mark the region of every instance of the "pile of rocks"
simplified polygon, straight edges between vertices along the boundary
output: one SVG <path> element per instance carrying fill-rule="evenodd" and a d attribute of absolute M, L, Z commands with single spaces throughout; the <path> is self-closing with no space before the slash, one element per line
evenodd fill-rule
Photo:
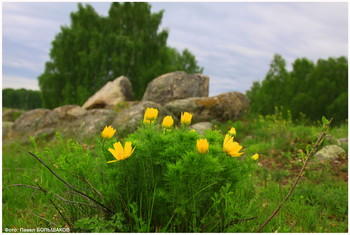
<path fill-rule="evenodd" d="M 210 128 L 209 122 L 215 120 L 223 122 L 236 119 L 249 108 L 249 103 L 247 97 L 243 94 L 239 92 L 230 92 L 211 97 L 208 97 L 209 89 L 209 77 L 201 74 L 188 74 L 181 71 L 177 71 L 160 76 L 151 81 L 148 86 L 141 101 L 132 101 L 133 96 L 131 83 L 127 77 L 122 76 L 107 84 L 86 101 L 82 107 L 75 105 L 67 105 L 50 110 L 46 109 L 36 109 L 25 112 L 11 124 L 7 123 L 7 128 L 4 133 L 4 121 L 3 124 L 3 138 L 28 139 L 29 136 L 50 138 L 58 131 L 64 136 L 73 136 L 78 139 L 91 138 L 102 130 L 105 125 L 112 125 L 120 133 L 124 134 L 133 132 L 143 118 L 144 110 L 148 107 L 157 108 L 159 111 L 159 117 L 160 121 L 165 115 L 172 115 L 177 122 L 181 112 L 187 111 L 193 113 L 193 119 L 192 123 L 198 126 Z M 206 124 L 197 124 L 201 122 L 206 122 Z M 118 106 L 118 111 L 114 110 Z"/>

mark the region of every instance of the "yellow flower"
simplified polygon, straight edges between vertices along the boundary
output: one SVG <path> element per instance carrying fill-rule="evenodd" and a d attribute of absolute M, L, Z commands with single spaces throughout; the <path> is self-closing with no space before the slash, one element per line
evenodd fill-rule
<path fill-rule="evenodd" d="M 231 138 L 233 142 L 234 136 L 232 136 L 228 134 L 225 135 L 224 144 L 229 141 L 230 141 Z"/>
<path fill-rule="evenodd" d="M 232 136 L 235 136 L 236 134 L 236 130 L 233 126 L 229 131 L 228 134 Z"/>
<path fill-rule="evenodd" d="M 181 113 L 181 123 L 185 125 L 190 125 L 191 121 L 193 115 L 191 113 L 185 112 L 183 113 Z"/>
<path fill-rule="evenodd" d="M 259 156 L 259 154 L 255 153 L 257 154 L 254 154 L 251 158 L 254 160 L 258 160 Z"/>
<path fill-rule="evenodd" d="M 142 122 L 146 123 L 150 123 L 152 122 L 157 118 L 158 114 L 158 110 L 154 108 L 146 108 L 146 110 L 144 114 L 144 121 Z"/>
<path fill-rule="evenodd" d="M 196 145 L 198 152 L 202 154 L 207 153 L 209 149 L 209 144 L 207 140 L 205 139 L 198 139 Z"/>
<path fill-rule="evenodd" d="M 123 147 L 121 143 L 122 142 L 118 142 L 113 145 L 114 149 L 110 148 L 107 150 L 112 153 L 112 154 L 116 160 L 109 161 L 106 163 L 110 163 L 118 161 L 123 160 L 130 157 L 134 151 L 135 150 L 135 146 L 132 150 L 131 142 L 126 142 L 124 148 Z"/>
<path fill-rule="evenodd" d="M 240 153 L 239 151 L 243 148 L 242 147 L 239 143 L 233 141 L 233 137 L 232 137 L 227 134 L 225 137 L 225 139 L 223 145 L 223 150 L 228 154 L 233 157 L 237 157 L 243 154 L 243 152 Z"/>
<path fill-rule="evenodd" d="M 165 128 L 170 128 L 174 123 L 174 121 L 172 117 L 170 116 L 165 116 L 162 123 L 162 127 Z"/>
<path fill-rule="evenodd" d="M 102 137 L 108 139 L 112 138 L 116 131 L 113 127 L 109 126 L 105 126 L 105 127 L 101 134 Z"/>

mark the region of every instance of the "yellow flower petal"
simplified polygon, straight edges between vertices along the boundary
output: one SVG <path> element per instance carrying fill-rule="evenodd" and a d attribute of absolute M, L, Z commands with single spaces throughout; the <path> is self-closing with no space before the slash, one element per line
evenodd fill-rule
<path fill-rule="evenodd" d="M 243 154 L 243 152 L 239 153 L 235 152 L 233 152 L 229 154 L 231 157 L 238 157 Z"/>
<path fill-rule="evenodd" d="M 113 156 L 115 158 L 118 160 L 120 160 L 119 154 L 115 149 L 109 148 L 108 150 Z"/>
<path fill-rule="evenodd" d="M 209 142 L 205 139 L 198 139 L 196 145 L 198 152 L 202 154 L 207 153 L 209 149 Z"/>
<path fill-rule="evenodd" d="M 162 127 L 165 128 L 170 128 L 174 123 L 174 121 L 172 117 L 170 116 L 165 116 L 162 123 Z"/>
<path fill-rule="evenodd" d="M 251 158 L 254 160 L 258 160 L 259 156 L 259 154 L 255 153 L 257 154 L 254 154 Z"/>
<path fill-rule="evenodd" d="M 194 116 L 190 113 L 186 112 L 182 113 L 181 114 L 181 123 L 185 125 L 189 125 L 191 124 L 192 116 Z"/>
<path fill-rule="evenodd" d="M 158 114 L 158 110 L 154 108 L 148 108 L 150 107 L 146 108 L 144 115 L 144 123 L 150 123 L 152 122 L 157 118 Z"/>
<path fill-rule="evenodd" d="M 132 147 L 132 143 L 130 142 L 126 142 L 125 144 L 124 151 L 124 155 L 128 157 L 132 154 L 135 148 L 133 150 Z"/>
<path fill-rule="evenodd" d="M 233 157 L 237 157 L 243 154 L 238 152 L 242 149 L 242 146 L 238 143 L 233 141 L 233 137 L 227 134 L 225 137 L 223 145 L 223 151 L 224 151 L 228 154 Z"/>
<path fill-rule="evenodd" d="M 105 126 L 105 127 L 101 134 L 102 137 L 108 139 L 112 138 L 116 131 L 113 127 L 109 126 Z"/>
<path fill-rule="evenodd" d="M 229 131 L 228 134 L 232 136 L 236 135 L 236 130 L 233 126 Z"/>
<path fill-rule="evenodd" d="M 121 142 L 118 142 L 113 145 L 113 146 L 116 151 L 116 152 L 121 153 L 123 153 L 124 152 Z"/>
<path fill-rule="evenodd" d="M 130 142 L 126 142 L 124 148 L 123 147 L 121 143 L 122 142 L 118 142 L 113 145 L 114 149 L 110 148 L 107 150 L 118 160 L 115 160 L 107 162 L 108 163 L 114 162 L 116 161 L 123 160 L 131 156 L 135 149 L 135 146 L 133 150 L 132 147 L 132 143 Z"/>
<path fill-rule="evenodd" d="M 231 141 L 233 141 L 234 137 L 227 134 L 226 133 L 224 141 L 224 145 Z"/>

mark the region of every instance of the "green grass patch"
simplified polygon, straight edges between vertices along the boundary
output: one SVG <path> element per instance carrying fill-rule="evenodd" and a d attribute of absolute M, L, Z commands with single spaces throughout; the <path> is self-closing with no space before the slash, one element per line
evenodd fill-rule
<path fill-rule="evenodd" d="M 69 227 L 76 232 L 255 232 L 273 212 L 289 191 L 303 164 L 301 156 L 306 154 L 306 150 L 315 142 L 322 128 L 295 123 L 277 116 L 244 117 L 239 121 L 216 125 L 216 131 L 206 131 L 204 136 L 181 127 L 166 131 L 157 125 L 145 125 L 133 134 L 125 137 L 122 141 L 123 146 L 129 140 L 136 149 L 130 157 L 124 160 L 108 164 L 106 162 L 114 159 L 109 150 L 117 140 L 112 138 L 103 140 L 98 135 L 91 143 L 79 143 L 72 139 L 66 140 L 59 136 L 52 142 L 38 142 L 33 145 L 21 145 L 14 143 L 3 145 L 3 187 L 15 184 L 22 184 L 43 188 L 47 193 L 32 188 L 14 187 L 3 189 L 3 228 Z M 292 233 L 317 232 L 348 232 L 348 211 L 347 158 L 335 162 L 320 162 L 312 160 L 296 189 L 282 209 L 261 232 L 288 232 Z M 227 155 L 222 149 L 224 136 L 233 125 L 237 129 L 237 134 L 234 139 L 242 144 L 244 155 L 236 158 Z M 111 212 L 84 204 L 96 205 L 88 199 L 80 196 L 60 181 L 32 156 L 27 151 L 32 151 L 66 182 L 70 183 L 75 188 L 109 208 Z M 330 144 L 334 144 L 338 138 L 347 137 L 347 124 L 332 128 L 321 147 Z M 208 153 L 200 154 L 195 147 L 198 138 L 206 138 L 210 144 Z M 249 157 L 258 152 L 260 156 L 257 162 Z M 56 195 L 77 204 L 68 203 L 54 196 Z"/>

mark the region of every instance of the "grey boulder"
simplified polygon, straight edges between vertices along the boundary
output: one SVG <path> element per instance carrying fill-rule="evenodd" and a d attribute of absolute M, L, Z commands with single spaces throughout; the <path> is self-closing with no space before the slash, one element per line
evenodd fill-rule
<path fill-rule="evenodd" d="M 104 127 L 111 124 L 111 123 L 117 115 L 115 111 L 104 109 L 100 109 L 86 110 L 79 106 L 75 105 L 65 105 L 52 110 L 40 109 L 29 111 L 25 113 L 19 118 L 16 121 L 9 132 L 8 137 L 16 138 L 20 141 L 28 141 L 30 136 L 37 138 L 45 139 L 49 140 L 56 132 L 60 132 L 63 137 L 71 137 L 80 140 L 91 138 L 102 131 Z"/>
<path fill-rule="evenodd" d="M 111 81 L 106 84 L 98 91 L 85 102 L 82 107 L 86 109 L 105 108 L 109 108 L 113 107 L 118 103 L 124 101 L 128 101 L 133 99 L 132 85 L 128 78 L 124 76 L 120 76 L 113 81 Z"/>
<path fill-rule="evenodd" d="M 346 158 L 346 153 L 344 149 L 337 145 L 330 145 L 326 146 L 320 150 L 314 155 L 314 159 L 321 160 L 335 160 L 339 158 L 343 158 L 342 159 Z"/>
<path fill-rule="evenodd" d="M 173 101 L 166 104 L 165 108 L 172 112 L 175 115 L 179 115 L 183 112 L 189 112 L 193 114 L 192 123 L 211 121 L 215 120 L 217 121 L 224 122 L 236 119 L 246 111 L 249 109 L 249 102 L 247 97 L 243 94 L 239 92 L 230 92 L 228 93 L 224 93 L 216 96 L 210 97 L 204 97 L 190 98 Z"/>
<path fill-rule="evenodd" d="M 204 134 L 205 131 L 208 130 L 212 129 L 213 125 L 212 123 L 208 122 L 200 122 L 195 124 L 194 124 L 190 126 L 190 129 L 192 129 L 201 134 Z"/>
<path fill-rule="evenodd" d="M 152 80 L 148 85 L 143 96 L 142 101 L 152 101 L 160 104 L 164 104 L 171 101 L 192 97 L 207 97 L 209 90 L 209 77 L 201 74 L 188 74 L 182 71 L 175 71 L 177 72 L 168 73 L 160 76 Z"/>

